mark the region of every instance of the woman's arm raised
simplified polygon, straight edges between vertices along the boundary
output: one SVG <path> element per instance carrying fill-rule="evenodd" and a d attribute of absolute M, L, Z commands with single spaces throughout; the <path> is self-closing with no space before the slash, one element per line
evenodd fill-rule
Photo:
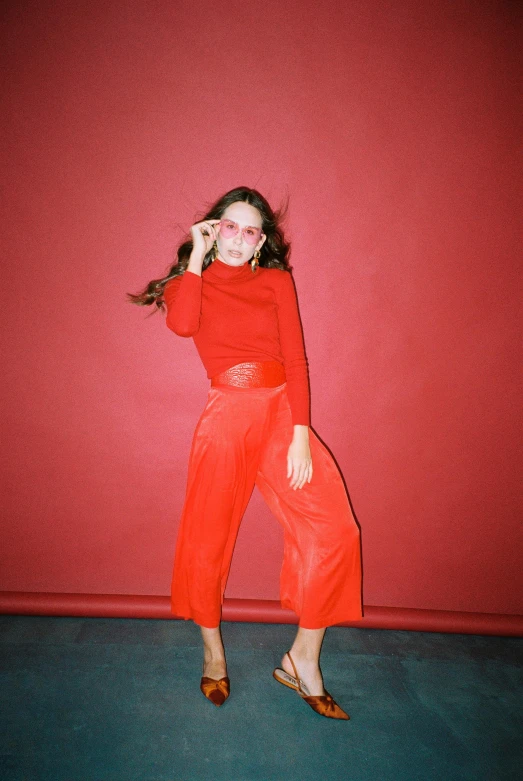
<path fill-rule="evenodd" d="M 194 224 L 191 228 L 193 247 L 186 270 L 183 274 L 171 280 L 166 284 L 163 297 L 167 308 L 166 325 L 178 335 L 186 337 L 192 336 L 198 332 L 199 328 L 201 308 L 202 276 L 202 267 L 205 256 L 210 249 L 216 237 L 215 225 L 219 220 L 209 220 Z"/>
<path fill-rule="evenodd" d="M 175 333 L 180 336 L 189 337 L 197 333 L 199 329 L 201 305 L 202 276 L 188 269 L 183 274 L 169 281 L 165 287 L 163 297 L 167 308 L 166 325 Z"/>

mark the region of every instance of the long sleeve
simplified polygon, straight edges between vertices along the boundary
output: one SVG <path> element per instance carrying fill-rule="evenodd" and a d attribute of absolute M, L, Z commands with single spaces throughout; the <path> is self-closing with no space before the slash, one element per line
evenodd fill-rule
<path fill-rule="evenodd" d="M 188 337 L 192 336 L 198 332 L 200 323 L 202 288 L 202 276 L 186 270 L 183 274 L 171 280 L 166 284 L 163 295 L 167 310 L 166 325 L 178 335 Z"/>
<path fill-rule="evenodd" d="M 286 372 L 288 397 L 292 412 L 293 425 L 310 425 L 310 397 L 308 367 L 305 351 L 296 295 L 293 281 L 290 272 L 282 272 L 281 277 L 281 282 L 277 289 L 278 319 L 280 338 L 280 343 Z"/>

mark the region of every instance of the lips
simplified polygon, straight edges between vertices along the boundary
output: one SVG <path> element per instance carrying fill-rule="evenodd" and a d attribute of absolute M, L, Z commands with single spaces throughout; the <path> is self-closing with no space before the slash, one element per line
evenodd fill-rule
<path fill-rule="evenodd" d="M 229 254 L 230 254 L 234 257 L 241 257 L 241 253 L 236 251 L 233 251 L 229 250 Z"/>

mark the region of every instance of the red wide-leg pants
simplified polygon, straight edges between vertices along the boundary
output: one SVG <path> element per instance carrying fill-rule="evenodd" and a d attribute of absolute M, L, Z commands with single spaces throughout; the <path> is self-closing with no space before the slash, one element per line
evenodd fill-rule
<path fill-rule="evenodd" d="M 238 530 L 255 484 L 284 530 L 284 551 L 280 579 L 280 598 L 282 606 L 293 610 L 299 616 L 299 626 L 312 630 L 362 618 L 360 536 L 339 471 L 331 455 L 311 428 L 309 433 L 313 470 L 312 481 L 293 491 L 287 476 L 287 452 L 294 434 L 286 384 L 268 388 L 210 387 L 206 405 L 195 429 L 189 460 L 186 494 L 177 539 L 171 590 L 171 612 L 177 617 L 189 619 L 202 626 L 212 628 L 219 626 L 225 589 Z"/>

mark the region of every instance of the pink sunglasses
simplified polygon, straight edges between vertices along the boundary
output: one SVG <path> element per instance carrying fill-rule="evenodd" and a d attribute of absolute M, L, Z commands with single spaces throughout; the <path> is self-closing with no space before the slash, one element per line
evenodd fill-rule
<path fill-rule="evenodd" d="M 232 238 L 238 234 L 239 228 L 238 223 L 228 219 L 223 219 L 218 224 L 221 235 L 225 238 Z M 252 226 L 247 226 L 242 229 L 242 236 L 247 244 L 254 245 L 258 243 L 261 237 L 262 232 L 260 228 L 256 228 Z"/>

